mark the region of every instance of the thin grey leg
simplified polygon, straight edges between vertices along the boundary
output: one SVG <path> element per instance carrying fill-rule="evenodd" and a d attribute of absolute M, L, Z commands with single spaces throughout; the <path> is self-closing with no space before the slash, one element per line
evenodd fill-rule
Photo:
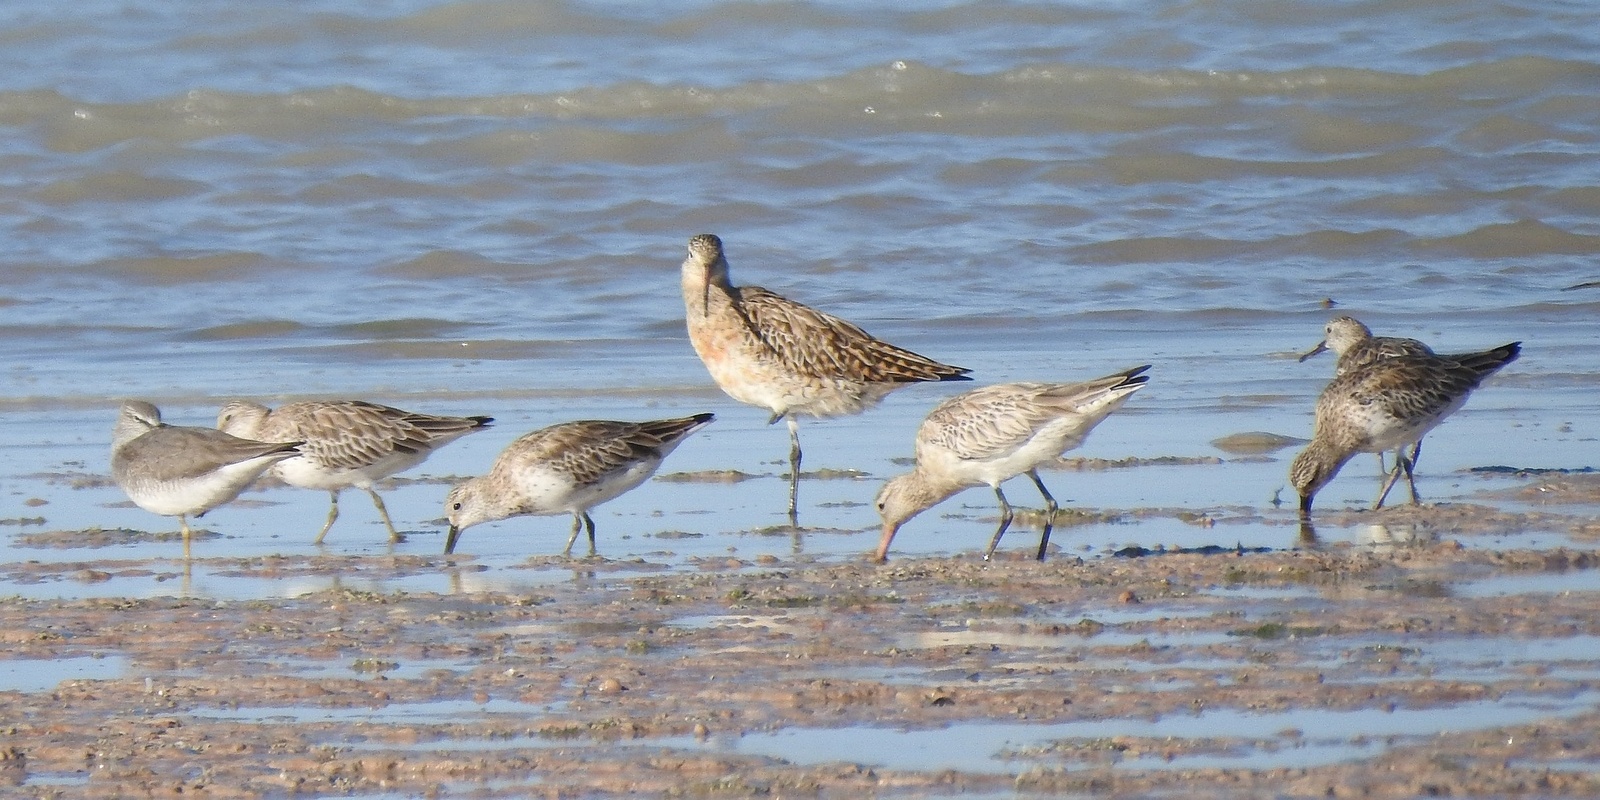
<path fill-rule="evenodd" d="M 338 502 L 339 496 L 339 492 L 335 490 L 330 492 L 330 509 L 324 525 L 315 538 L 313 543 L 321 546 L 327 533 L 339 515 Z"/>
<path fill-rule="evenodd" d="M 589 546 L 589 555 L 594 557 L 597 553 L 596 546 L 595 523 L 586 511 L 581 513 L 581 517 L 586 527 Z"/>
<path fill-rule="evenodd" d="M 383 522 L 388 530 L 390 537 L 390 542 L 400 542 L 401 536 L 393 524 L 384 503 L 376 490 L 368 488 L 367 491 L 380 514 Z"/>
<path fill-rule="evenodd" d="M 999 524 L 984 555 L 984 561 L 990 560 L 998 545 L 1004 533 L 1013 519 L 1013 512 L 1000 487 L 997 484 L 994 488 L 1001 514 Z"/>
<path fill-rule="evenodd" d="M 1405 461 L 1403 455 L 1397 461 L 1396 465 L 1389 474 L 1376 501 L 1373 506 L 1374 511 L 1381 509 L 1387 495 L 1398 480 L 1404 470 Z"/>
<path fill-rule="evenodd" d="M 1026 473 L 1032 480 L 1045 500 L 1045 509 L 1041 536 L 1036 557 L 1040 562 L 1044 560 L 1058 505 L 1043 483 L 1035 468 L 1030 470 Z"/>
<path fill-rule="evenodd" d="M 562 553 L 563 556 L 570 558 L 570 552 L 576 540 L 581 528 L 583 516 L 581 513 L 573 513 L 573 523 L 570 534 L 565 547 Z"/>
<path fill-rule="evenodd" d="M 798 435 L 798 423 L 795 417 L 791 415 L 786 419 L 791 439 L 790 462 L 790 487 L 788 513 L 792 527 L 798 527 L 798 514 L 797 510 L 798 492 L 798 484 L 801 468 L 802 453 Z"/>
<path fill-rule="evenodd" d="M 1414 478 L 1414 473 L 1415 465 L 1420 454 L 1421 442 L 1420 438 L 1414 446 L 1406 467 L 1406 476 L 1413 504 L 1420 504 L 1420 496 L 1415 485 Z"/>

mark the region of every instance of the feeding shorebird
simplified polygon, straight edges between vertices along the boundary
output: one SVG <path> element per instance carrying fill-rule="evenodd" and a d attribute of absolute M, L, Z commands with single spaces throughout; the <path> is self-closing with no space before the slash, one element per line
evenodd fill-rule
<path fill-rule="evenodd" d="M 378 481 L 418 465 L 439 448 L 467 434 L 485 428 L 493 418 L 481 416 L 466 417 L 438 416 L 411 412 L 363 401 L 309 401 L 286 404 L 275 409 L 253 402 L 236 400 L 226 403 L 219 412 L 217 428 L 233 435 L 264 440 L 303 440 L 299 455 L 274 465 L 275 474 L 290 485 L 301 488 L 327 490 L 330 495 L 330 512 L 313 543 L 320 544 L 339 515 L 338 501 L 341 490 L 355 486 L 369 494 L 394 542 L 400 537 L 374 484 Z"/>
<path fill-rule="evenodd" d="M 486 475 L 469 479 L 450 490 L 445 507 L 449 526 L 444 554 L 452 553 L 462 531 L 476 524 L 517 516 L 571 513 L 574 521 L 563 555 L 568 557 L 581 528 L 587 528 L 591 556 L 595 554 L 595 524 L 587 511 L 642 484 L 656 471 L 666 456 L 690 435 L 715 419 L 709 412 L 688 417 L 641 422 L 579 421 L 558 424 L 526 434 L 505 447 Z"/>
<path fill-rule="evenodd" d="M 1149 364 L 1104 377 L 1079 383 L 1013 383 L 983 387 L 949 398 L 934 409 L 920 426 L 915 441 L 915 466 L 912 472 L 892 478 L 880 490 L 875 503 L 884 525 L 875 558 L 883 562 L 896 532 L 906 521 L 963 489 L 981 485 L 991 486 L 999 503 L 1000 520 L 983 558 L 990 559 L 1014 514 L 1000 487 L 1009 478 L 1026 473 L 1045 499 L 1044 524 L 1036 558 L 1044 560 L 1057 504 L 1038 476 L 1037 467 L 1082 444 L 1092 429 L 1147 383 Z"/>
<path fill-rule="evenodd" d="M 969 380 L 968 369 L 947 365 L 876 339 L 852 323 L 785 298 L 758 286 L 732 286 L 721 240 L 716 235 L 702 234 L 690 238 L 681 276 L 689 339 L 717 385 L 734 400 L 770 410 L 769 424 L 785 419 L 791 439 L 789 517 L 797 525 L 797 501 L 801 456 L 797 415 L 827 417 L 857 414 L 875 406 L 890 392 L 916 382 Z"/>
<path fill-rule="evenodd" d="M 1520 356 L 1520 341 L 1482 352 L 1451 357 L 1412 355 L 1378 359 L 1340 374 L 1323 391 L 1317 400 L 1312 441 L 1294 460 L 1289 471 L 1290 481 L 1299 494 L 1301 516 L 1309 516 L 1315 493 L 1330 481 L 1355 453 L 1397 450 L 1397 463 L 1388 476 L 1373 507 L 1378 510 L 1402 472 L 1407 476 L 1413 503 L 1421 502 L 1414 483 L 1413 466 L 1403 447 L 1416 442 L 1463 405 L 1479 383 Z"/>
<path fill-rule="evenodd" d="M 1433 349 L 1420 340 L 1402 337 L 1374 336 L 1369 327 L 1351 316 L 1340 316 L 1329 320 L 1325 325 L 1324 339 L 1312 349 L 1300 355 L 1298 361 L 1303 362 L 1324 352 L 1331 351 L 1335 356 L 1335 376 L 1339 375 L 1382 359 L 1406 356 L 1432 357 L 1437 355 Z M 1407 474 L 1408 482 L 1419 458 L 1422 441 L 1419 436 L 1408 457 L 1403 451 L 1396 451 L 1396 459 L 1406 458 L 1410 465 Z M 1493 351 L 1445 354 L 1441 358 L 1452 361 L 1474 361 Z M 1377 454 L 1380 464 L 1380 473 L 1388 473 L 1383 454 L 1380 450 Z M 1410 488 L 1415 495 L 1414 482 Z"/>
<path fill-rule="evenodd" d="M 257 477 L 274 464 L 298 455 L 300 442 L 265 442 L 241 438 L 210 428 L 168 425 L 162 422 L 159 409 L 149 402 L 130 400 L 123 403 L 114 429 L 111 462 L 113 480 L 138 507 L 158 515 L 179 517 L 184 547 L 184 558 L 189 558 L 192 533 L 186 518 L 189 514 L 197 517 L 236 498 Z"/>

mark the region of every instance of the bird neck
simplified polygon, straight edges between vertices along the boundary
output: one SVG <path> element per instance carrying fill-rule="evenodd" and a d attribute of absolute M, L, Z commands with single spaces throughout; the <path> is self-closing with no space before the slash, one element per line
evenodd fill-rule
<path fill-rule="evenodd" d="M 692 324 L 696 319 L 706 316 L 709 310 L 718 304 L 717 297 L 731 298 L 733 291 L 729 280 L 727 262 L 720 258 L 707 262 L 691 256 L 683 262 L 681 273 L 681 286 L 687 314 Z"/>
<path fill-rule="evenodd" d="M 908 496 L 915 500 L 917 505 L 924 509 L 934 506 L 965 488 L 966 485 L 945 476 L 921 469 L 920 465 L 909 474 L 907 487 Z"/>
<path fill-rule="evenodd" d="M 1314 438 L 1296 458 L 1290 468 L 1291 482 L 1303 499 L 1314 495 L 1336 475 L 1339 470 L 1354 454 L 1354 450 L 1337 446 L 1325 438 Z"/>

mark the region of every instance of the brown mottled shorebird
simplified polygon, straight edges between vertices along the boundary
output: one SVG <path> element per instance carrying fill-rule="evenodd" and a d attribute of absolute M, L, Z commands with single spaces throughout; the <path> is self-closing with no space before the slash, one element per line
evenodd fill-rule
<path fill-rule="evenodd" d="M 876 506 L 884 525 L 875 558 L 884 561 L 895 534 L 906 521 L 963 489 L 981 485 L 991 486 L 999 503 L 1000 520 L 983 558 L 988 561 L 1014 516 L 1000 485 L 1009 478 L 1026 473 L 1045 499 L 1044 524 L 1036 558 L 1044 560 L 1057 504 L 1038 476 L 1037 467 L 1082 444 L 1092 429 L 1147 383 L 1149 364 L 1081 383 L 1013 383 L 982 387 L 945 400 L 928 415 L 915 436 L 915 470 L 887 481 L 877 496 Z"/>
<path fill-rule="evenodd" d="M 474 525 L 516 516 L 572 513 L 573 525 L 563 555 L 568 556 L 581 528 L 587 528 L 591 556 L 595 554 L 595 524 L 587 511 L 640 485 L 656 472 L 665 457 L 690 435 L 715 419 L 709 412 L 688 417 L 643 422 L 577 421 L 558 424 L 526 434 L 506 447 L 486 475 L 470 479 L 453 488 L 446 499 L 446 514 L 449 524 L 444 554 L 451 554 L 462 531 Z"/>
<path fill-rule="evenodd" d="M 1382 359 L 1405 356 L 1430 357 L 1437 355 L 1428 345 L 1416 339 L 1400 337 L 1374 336 L 1369 327 L 1351 316 L 1339 316 L 1328 321 L 1325 326 L 1324 339 L 1311 350 L 1299 355 L 1299 361 L 1303 362 L 1327 350 L 1335 353 L 1335 376 L 1339 375 Z M 1406 458 L 1410 465 L 1406 473 L 1413 495 L 1415 491 L 1412 473 L 1419 458 L 1422 441 L 1420 437 L 1413 446 L 1409 455 L 1396 451 L 1396 459 Z M 1447 360 L 1472 362 L 1485 356 L 1486 351 L 1449 354 L 1440 357 Z M 1381 473 L 1388 473 L 1383 452 L 1377 452 Z"/>
<path fill-rule="evenodd" d="M 1314 496 L 1355 453 L 1397 450 L 1398 462 L 1388 476 L 1373 507 L 1381 508 L 1387 494 L 1403 472 L 1410 484 L 1413 503 L 1421 502 L 1412 479 L 1413 464 L 1404 454 L 1404 447 L 1417 441 L 1463 405 L 1479 383 L 1520 356 L 1520 341 L 1482 352 L 1453 357 L 1410 355 L 1379 359 L 1340 374 L 1323 391 L 1317 400 L 1312 441 L 1296 458 L 1289 469 L 1290 481 L 1300 495 L 1301 516 L 1309 516 Z"/>
<path fill-rule="evenodd" d="M 422 463 L 437 449 L 469 433 L 485 428 L 493 419 L 485 416 L 459 417 L 421 414 L 358 400 L 293 402 L 274 409 L 252 402 L 237 400 L 226 403 L 219 412 L 217 428 L 233 435 L 264 440 L 303 440 L 299 455 L 274 465 L 274 473 L 287 483 L 298 488 L 327 490 L 330 495 L 330 511 L 313 544 L 320 544 L 339 515 L 338 500 L 342 489 L 354 487 L 368 492 L 393 542 L 400 539 L 374 483 Z"/>
<path fill-rule="evenodd" d="M 1436 353 L 1423 342 L 1411 338 L 1374 336 L 1369 327 L 1350 316 L 1339 316 L 1328 321 L 1325 326 L 1325 338 L 1312 349 L 1299 356 L 1299 361 L 1303 362 L 1324 352 L 1332 351 L 1336 358 L 1336 375 L 1383 358 L 1406 356 L 1432 356 Z"/>
<path fill-rule="evenodd" d="M 721 240 L 713 234 L 692 236 L 681 274 L 689 340 L 716 383 L 733 399 L 771 411 L 770 424 L 786 419 L 791 441 L 789 513 L 791 524 L 797 524 L 797 502 L 801 457 L 797 415 L 827 417 L 858 414 L 875 406 L 890 392 L 916 382 L 969 380 L 968 369 L 947 365 L 876 339 L 852 323 L 785 298 L 758 286 L 732 286 Z"/>
<path fill-rule="evenodd" d="M 179 517 L 186 560 L 190 555 L 191 532 L 186 516 L 199 516 L 236 498 L 257 477 L 274 464 L 297 455 L 300 442 L 264 442 L 236 437 L 215 429 L 164 424 L 156 405 L 132 399 L 123 403 L 114 429 L 111 462 L 113 480 L 138 507 L 158 515 Z"/>

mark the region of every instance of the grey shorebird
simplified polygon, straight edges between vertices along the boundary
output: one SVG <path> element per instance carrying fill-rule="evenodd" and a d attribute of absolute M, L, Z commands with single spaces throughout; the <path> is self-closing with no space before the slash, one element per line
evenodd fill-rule
<path fill-rule="evenodd" d="M 770 411 L 769 424 L 786 421 L 791 439 L 789 513 L 791 524 L 797 524 L 798 483 L 802 456 L 798 431 L 798 416 L 804 414 L 820 418 L 858 414 L 877 405 L 887 394 L 916 382 L 967 381 L 968 369 L 944 364 L 876 339 L 856 325 L 756 286 L 733 286 L 721 239 L 712 234 L 692 236 L 680 274 L 690 342 L 718 387 L 735 400 Z"/>
<path fill-rule="evenodd" d="M 949 398 L 934 409 L 920 426 L 915 439 L 915 466 L 912 472 L 890 479 L 878 493 L 875 504 L 882 521 L 882 534 L 875 557 L 884 562 L 895 534 L 906 521 L 963 489 L 981 485 L 992 487 L 999 505 L 1000 520 L 985 552 L 985 561 L 991 557 L 1014 516 L 1000 485 L 1009 478 L 1026 473 L 1045 500 L 1044 526 L 1035 557 L 1044 560 L 1057 504 L 1038 475 L 1038 467 L 1081 445 L 1092 429 L 1147 383 L 1148 364 L 1096 379 L 1078 383 L 1012 383 L 983 387 Z"/>
<path fill-rule="evenodd" d="M 264 442 L 236 437 L 212 428 L 167 425 L 156 406 L 145 401 L 131 400 L 123 402 L 113 434 L 111 464 L 113 480 L 137 506 L 154 514 L 179 517 L 185 558 L 189 559 L 192 534 L 187 518 L 190 514 L 197 517 L 236 498 L 255 479 L 274 464 L 298 455 L 301 442 Z"/>
<path fill-rule="evenodd" d="M 486 428 L 493 420 L 485 416 L 459 417 L 422 414 L 359 400 L 294 402 L 273 409 L 258 403 L 236 400 L 227 402 L 220 411 L 216 427 L 232 435 L 265 440 L 303 440 L 299 455 L 277 463 L 272 471 L 291 486 L 330 492 L 330 511 L 313 544 L 320 544 L 339 515 L 338 501 L 341 490 L 353 487 L 365 491 L 371 498 L 393 542 L 400 538 L 374 483 L 418 465 L 439 448 L 467 434 Z"/>
<path fill-rule="evenodd" d="M 1456 356 L 1461 361 L 1439 356 L 1411 355 L 1378 359 L 1340 374 L 1321 392 L 1316 405 L 1312 440 L 1290 465 L 1289 477 L 1300 498 L 1300 514 L 1308 518 L 1315 494 L 1335 477 L 1342 465 L 1357 453 L 1397 450 L 1397 462 L 1385 481 L 1372 509 L 1379 509 L 1402 472 L 1407 476 L 1413 503 L 1420 502 L 1412 474 L 1414 467 L 1404 452 L 1404 446 L 1415 443 L 1462 406 L 1482 381 L 1519 357 L 1520 341 L 1479 353 Z"/>
<path fill-rule="evenodd" d="M 596 553 L 595 524 L 587 511 L 640 485 L 655 473 L 666 456 L 691 434 L 713 421 L 713 414 L 703 413 L 688 417 L 641 422 L 600 421 L 594 420 L 561 423 L 526 434 L 507 446 L 484 476 L 468 479 L 451 490 L 444 505 L 449 525 L 444 553 L 452 554 L 462 531 L 477 524 L 519 516 L 570 513 L 574 521 L 563 555 L 569 556 L 581 528 L 587 530 L 591 556 Z"/>

